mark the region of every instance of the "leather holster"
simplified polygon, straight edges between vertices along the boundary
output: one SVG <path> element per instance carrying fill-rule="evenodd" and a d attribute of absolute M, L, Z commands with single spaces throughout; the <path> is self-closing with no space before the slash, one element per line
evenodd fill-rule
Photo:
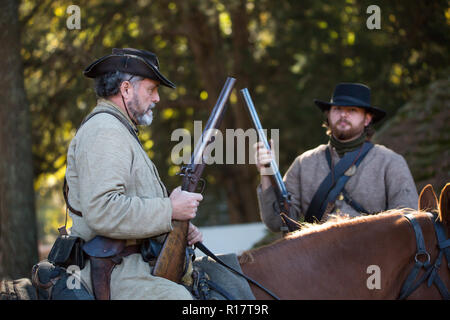
<path fill-rule="evenodd" d="M 94 294 L 96 300 L 110 300 L 110 285 L 111 275 L 112 271 L 116 264 L 111 258 L 104 258 L 90 257 L 91 267 L 91 278 Z"/>
<path fill-rule="evenodd" d="M 91 278 L 94 294 L 96 300 L 110 300 L 110 284 L 112 271 L 116 265 L 122 263 L 122 258 L 134 253 L 140 253 L 140 245 L 125 246 L 127 241 L 118 239 L 113 239 L 101 236 L 97 236 L 83 245 L 83 251 L 89 256 L 91 271 Z"/>

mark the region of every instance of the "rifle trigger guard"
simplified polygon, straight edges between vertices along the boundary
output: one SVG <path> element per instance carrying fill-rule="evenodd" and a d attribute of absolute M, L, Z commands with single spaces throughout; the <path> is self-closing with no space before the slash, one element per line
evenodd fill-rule
<path fill-rule="evenodd" d="M 206 183 L 205 179 L 201 178 L 199 180 L 199 184 L 201 181 L 201 191 L 198 193 L 203 194 L 206 184 Z"/>

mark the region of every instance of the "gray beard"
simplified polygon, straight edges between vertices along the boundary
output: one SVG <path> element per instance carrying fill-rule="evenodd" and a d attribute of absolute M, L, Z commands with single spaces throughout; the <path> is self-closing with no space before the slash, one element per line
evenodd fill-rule
<path fill-rule="evenodd" d="M 151 114 L 145 113 L 145 114 L 137 116 L 136 120 L 137 120 L 138 125 L 150 126 L 153 120 L 153 114 Z"/>
<path fill-rule="evenodd" d="M 138 125 L 148 126 L 152 123 L 153 119 L 153 114 L 150 110 L 155 107 L 156 103 L 152 103 L 146 110 L 144 114 L 138 114 L 134 108 L 138 105 L 138 102 L 136 98 L 133 102 L 133 107 L 132 111 L 134 118 L 135 118 Z"/>

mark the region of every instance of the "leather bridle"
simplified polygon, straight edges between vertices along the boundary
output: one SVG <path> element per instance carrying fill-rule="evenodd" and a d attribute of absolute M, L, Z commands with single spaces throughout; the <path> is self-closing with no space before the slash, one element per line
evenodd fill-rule
<path fill-rule="evenodd" d="M 437 239 L 437 245 L 439 252 L 435 262 L 431 264 L 430 255 L 426 249 L 425 243 L 422 231 L 420 226 L 413 214 L 407 214 L 403 216 L 410 222 L 414 230 L 417 247 L 417 251 L 414 258 L 415 262 L 414 266 L 404 283 L 398 299 L 405 299 L 423 283 L 426 281 L 429 288 L 433 284 L 435 284 L 444 300 L 450 300 L 450 295 L 449 291 L 444 283 L 438 273 L 444 254 L 447 261 L 447 266 L 450 270 L 450 239 L 447 238 L 445 228 L 439 220 L 437 215 L 432 213 L 427 212 L 427 213 L 434 223 L 434 227 Z M 420 271 L 423 267 L 425 271 L 421 277 L 416 280 Z"/>

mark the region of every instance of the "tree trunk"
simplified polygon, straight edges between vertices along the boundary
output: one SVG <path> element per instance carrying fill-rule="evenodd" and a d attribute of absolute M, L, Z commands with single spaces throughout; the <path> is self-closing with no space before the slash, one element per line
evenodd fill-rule
<path fill-rule="evenodd" d="M 0 108 L 0 214 L 0 278 L 9 278 L 30 277 L 32 265 L 38 261 L 36 218 L 35 214 L 31 144 L 30 114 L 24 87 L 23 69 L 21 58 L 20 28 L 18 18 L 18 1 L 0 1 L 0 58 L 0 75 L 0 100 L 2 104 Z"/>
<path fill-rule="evenodd" d="M 233 72 L 238 77 L 239 82 L 236 87 L 236 91 L 238 102 L 230 107 L 233 118 L 232 123 L 229 123 L 232 128 L 240 128 L 244 131 L 253 127 L 248 114 L 246 110 L 246 106 L 240 93 L 240 89 L 247 88 L 252 91 L 250 80 L 249 70 L 252 70 L 252 57 L 250 51 L 251 45 L 249 41 L 248 20 L 249 18 L 246 9 L 246 0 L 229 2 L 227 8 L 229 11 L 232 23 L 232 48 Z M 230 209 L 230 221 L 235 222 L 247 222 L 260 221 L 258 203 L 257 205 L 256 188 L 257 172 L 254 164 L 250 164 L 249 153 L 246 152 L 246 164 L 242 164 L 233 166 L 228 166 L 224 173 L 224 177 L 233 177 L 225 180 L 228 196 L 228 205 Z M 254 148 L 246 142 L 246 150 Z"/>
<path fill-rule="evenodd" d="M 222 128 L 236 129 L 240 128 L 245 130 L 252 126 L 241 101 L 239 90 L 248 86 L 248 75 L 242 70 L 248 70 L 242 66 L 248 62 L 248 51 L 242 51 L 248 44 L 247 17 L 242 3 L 232 9 L 233 28 L 232 39 L 234 49 L 231 55 L 227 55 L 228 50 L 224 46 L 224 42 L 221 36 L 218 20 L 212 25 L 207 16 L 199 9 L 196 1 L 191 2 L 185 1 L 183 9 L 183 15 L 189 46 L 195 58 L 196 65 L 201 69 L 199 73 L 208 95 L 208 103 L 212 108 L 228 75 L 237 78 L 235 90 L 238 99 L 237 103 L 231 104 L 227 114 L 224 118 Z M 257 203 L 254 165 L 238 165 L 222 165 L 220 180 L 225 182 L 224 186 L 226 191 L 229 217 L 231 223 L 237 223 L 259 221 L 258 207 Z M 246 163 L 250 160 L 247 156 Z M 231 75 L 227 73 L 233 71 Z"/>

